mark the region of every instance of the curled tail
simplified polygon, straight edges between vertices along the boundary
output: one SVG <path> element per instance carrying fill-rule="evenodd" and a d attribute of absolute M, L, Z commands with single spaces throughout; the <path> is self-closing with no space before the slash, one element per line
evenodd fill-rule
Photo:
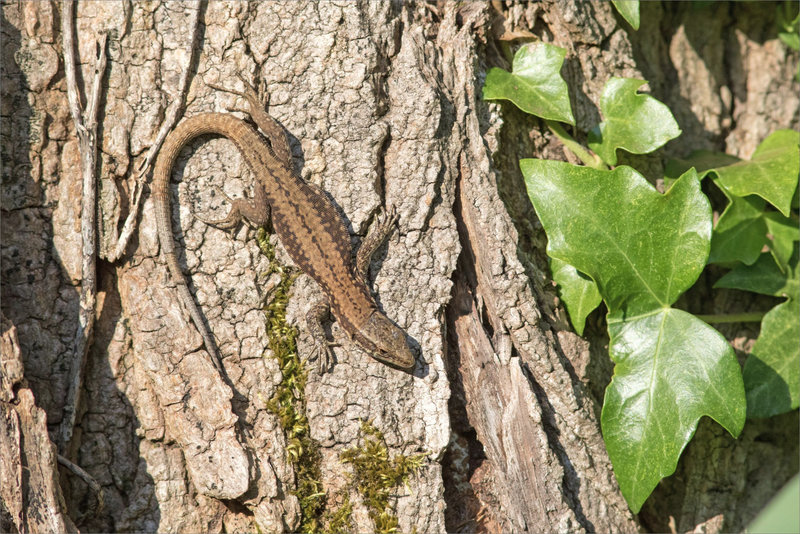
<path fill-rule="evenodd" d="M 232 140 L 252 140 L 258 143 L 264 143 L 259 134 L 245 123 L 230 115 L 218 113 L 204 113 L 185 120 L 170 134 L 160 152 L 153 172 L 152 195 L 155 206 L 157 228 L 162 254 L 167 264 L 172 278 L 177 287 L 182 302 L 203 339 L 205 347 L 218 371 L 225 375 L 217 345 L 193 296 L 189 289 L 187 280 L 178 262 L 172 230 L 169 185 L 172 168 L 183 146 L 196 137 L 206 134 L 220 134 Z"/>

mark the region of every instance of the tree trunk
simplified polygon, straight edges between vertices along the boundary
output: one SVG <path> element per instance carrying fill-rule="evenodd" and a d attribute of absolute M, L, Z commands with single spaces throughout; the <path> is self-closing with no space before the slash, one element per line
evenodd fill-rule
<path fill-rule="evenodd" d="M 99 127 L 99 249 L 96 321 L 71 448 L 58 451 L 90 473 L 102 489 L 103 507 L 83 480 L 62 469 L 59 484 L 42 487 L 81 531 L 293 531 L 332 525 L 364 533 L 398 521 L 399 530 L 424 532 L 740 530 L 797 468 L 797 413 L 748 425 L 738 441 L 704 420 L 674 475 L 663 482 L 636 518 L 620 495 L 599 431 L 599 410 L 612 370 L 602 329 L 590 327 L 584 339 L 572 332 L 549 277 L 543 232 L 527 198 L 517 160 L 522 157 L 565 158 L 563 150 L 542 124 L 507 105 L 487 104 L 480 96 L 488 67 L 508 67 L 500 50 L 503 34 L 526 31 L 569 50 L 564 69 L 579 129 L 585 132 L 600 120 L 596 105 L 604 83 L 612 75 L 647 79 L 651 93 L 671 107 L 684 134 L 655 155 L 641 159 L 655 177 L 667 159 L 704 147 L 746 157 L 774 129 L 797 126 L 796 58 L 776 38 L 774 4 L 642 4 L 642 27 L 634 32 L 607 3 L 554 1 L 532 4 L 450 2 L 210 2 L 206 4 L 78 2 L 75 18 L 83 93 L 88 95 L 100 32 L 110 35 Z M 137 173 L 171 103 L 181 99 L 179 79 L 190 69 L 184 116 L 244 107 L 242 99 L 208 86 L 243 89 L 238 76 L 264 83 L 268 110 L 289 132 L 295 165 L 303 177 L 326 190 L 345 216 L 356 246 L 382 208 L 396 207 L 400 225 L 374 257 L 369 277 L 380 306 L 411 338 L 419 361 L 412 374 L 383 366 L 354 345 L 334 321 L 327 335 L 338 342 L 334 371 L 322 375 L 308 364 L 307 383 L 286 384 L 291 372 L 276 359 L 273 326 L 298 328 L 297 353 L 305 360 L 312 346 L 303 318 L 322 290 L 303 273 L 292 284 L 283 324 L 273 308 L 281 290 L 281 274 L 245 230 L 232 235 L 204 224 L 194 216 L 216 219 L 226 212 L 215 185 L 234 198 L 251 194 L 252 177 L 232 142 L 207 136 L 190 143 L 173 170 L 173 227 L 193 292 L 218 343 L 230 385 L 219 375 L 181 303 L 160 252 L 152 203 L 145 192 L 136 231 L 121 260 L 109 260 L 132 201 Z M 18 333 L 26 383 L 56 437 L 72 372 L 81 282 L 81 157 L 66 97 L 59 4 L 16 2 L 2 5 L 2 144 L 3 148 L 2 311 Z M 358 484 L 357 454 L 388 472 L 404 459 L 420 465 L 390 485 L 386 509 Z M 286 388 L 299 392 L 293 424 L 308 424 L 311 440 L 296 441 L 285 407 L 273 399 Z M 25 467 L 31 456 L 8 453 L 16 435 L 5 427 L 2 477 Z M 0 521 L 4 531 L 27 528 L 18 519 L 19 503 L 3 493 Z M 3 413 L 18 412 L 32 400 L 4 382 Z M 316 484 L 323 497 L 310 509 L 302 487 Z M 289 269 L 292 261 L 273 234 L 277 262 Z M 193 13 L 200 8 L 199 32 L 191 55 Z M 366 455 L 387 446 L 388 461 Z"/>

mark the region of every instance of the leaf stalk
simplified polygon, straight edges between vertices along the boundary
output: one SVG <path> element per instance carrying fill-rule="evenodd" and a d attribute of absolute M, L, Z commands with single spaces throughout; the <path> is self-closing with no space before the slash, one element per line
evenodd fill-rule
<path fill-rule="evenodd" d="M 556 121 L 548 120 L 544 120 L 551 132 L 572 152 L 586 165 L 592 168 L 600 170 L 608 170 L 608 168 L 596 154 L 592 154 L 588 150 L 583 148 L 575 139 L 566 132 L 561 124 Z"/>

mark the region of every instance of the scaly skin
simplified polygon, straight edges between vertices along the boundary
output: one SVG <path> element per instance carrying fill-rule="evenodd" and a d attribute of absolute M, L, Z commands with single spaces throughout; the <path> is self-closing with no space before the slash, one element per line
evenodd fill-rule
<path fill-rule="evenodd" d="M 169 185 L 172 168 L 182 147 L 192 139 L 205 134 L 218 134 L 231 140 L 237 147 L 256 178 L 255 192 L 253 200 L 233 200 L 231 211 L 224 220 L 210 222 L 222 228 L 233 228 L 245 218 L 258 225 L 265 224 L 271 216 L 274 229 L 295 264 L 321 286 L 333 314 L 345 331 L 372 356 L 382 362 L 404 369 L 413 368 L 415 361 L 407 342 L 407 334 L 379 311 L 366 283 L 365 273 L 371 255 L 389 233 L 396 218 L 393 213 L 379 219 L 377 232 L 371 232 L 358 254 L 357 267 L 353 264 L 349 237 L 342 219 L 324 191 L 300 178 L 293 170 L 287 137 L 281 126 L 262 109 L 254 90 L 250 87 L 243 93 L 231 91 L 247 99 L 252 117 L 264 135 L 233 115 L 220 113 L 203 113 L 182 121 L 166 140 L 155 165 L 152 192 L 156 210 L 158 234 L 163 253 L 184 305 L 187 309 L 218 369 L 222 370 L 216 345 L 191 294 L 176 256 L 172 232 Z M 322 305 L 314 307 L 306 319 L 315 342 L 315 353 L 323 370 L 330 367 L 332 360 L 331 346 L 317 321 L 327 310 Z"/>

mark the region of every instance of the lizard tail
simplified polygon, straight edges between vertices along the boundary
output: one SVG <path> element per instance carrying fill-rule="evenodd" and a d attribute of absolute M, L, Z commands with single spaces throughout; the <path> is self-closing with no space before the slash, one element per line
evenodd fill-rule
<path fill-rule="evenodd" d="M 192 139 L 201 135 L 210 133 L 219 134 L 235 139 L 253 137 L 257 143 L 262 142 L 257 133 L 245 124 L 227 115 L 218 113 L 204 113 L 183 121 L 167 139 L 158 156 L 153 174 L 152 193 L 155 207 L 157 228 L 162 255 L 166 262 L 172 278 L 177 287 L 181 301 L 203 339 L 205 347 L 218 371 L 225 375 L 217 345 L 194 298 L 189 289 L 187 280 L 178 261 L 172 229 L 169 182 L 173 165 L 184 145 Z"/>

